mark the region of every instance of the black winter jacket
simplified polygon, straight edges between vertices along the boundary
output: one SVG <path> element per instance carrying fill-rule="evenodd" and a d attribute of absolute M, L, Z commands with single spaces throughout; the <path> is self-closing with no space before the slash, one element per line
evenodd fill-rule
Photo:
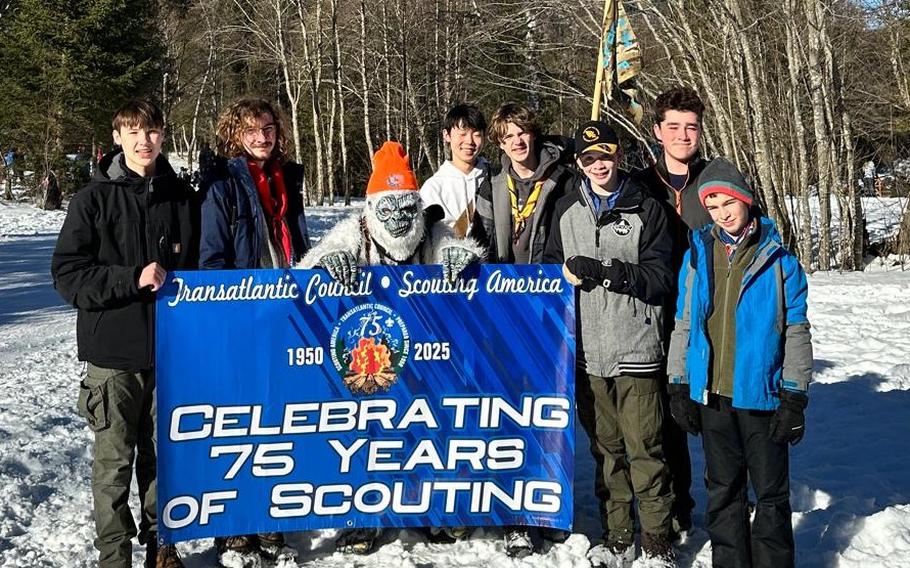
<path fill-rule="evenodd" d="M 118 150 L 103 157 L 93 180 L 72 197 L 52 258 L 51 269 L 55 287 L 65 300 L 77 308 L 77 342 L 79 359 L 102 367 L 133 371 L 152 369 L 154 362 L 154 294 L 148 289 L 138 289 L 138 279 L 142 269 L 155 260 L 167 270 L 195 269 L 198 262 L 198 203 L 188 184 L 178 179 L 164 156 L 158 157 L 155 176 L 140 177 L 125 167 L 122 153 Z"/>

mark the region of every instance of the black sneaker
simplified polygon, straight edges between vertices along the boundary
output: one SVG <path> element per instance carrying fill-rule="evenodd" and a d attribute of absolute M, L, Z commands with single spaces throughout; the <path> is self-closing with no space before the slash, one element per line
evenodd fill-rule
<path fill-rule="evenodd" d="M 528 530 L 524 528 L 510 528 L 504 534 L 505 546 L 507 555 L 514 558 L 523 558 L 533 553 L 533 544 Z"/>
<path fill-rule="evenodd" d="M 540 527 L 540 535 L 543 540 L 553 543 L 564 543 L 572 533 L 559 529 L 547 527 Z"/>
<path fill-rule="evenodd" d="M 676 568 L 676 559 L 674 551 L 668 536 L 649 533 L 643 533 L 641 538 L 642 556 L 647 562 L 648 568 Z"/>
<path fill-rule="evenodd" d="M 628 568 L 632 566 L 635 558 L 635 551 L 634 544 L 631 540 L 619 539 L 614 536 L 610 536 L 605 533 L 605 542 L 592 547 L 587 554 L 588 559 L 594 568 Z"/>

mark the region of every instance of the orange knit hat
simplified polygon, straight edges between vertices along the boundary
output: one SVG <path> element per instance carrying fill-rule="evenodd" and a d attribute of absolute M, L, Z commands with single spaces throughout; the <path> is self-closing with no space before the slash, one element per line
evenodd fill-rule
<path fill-rule="evenodd" d="M 373 171 L 369 179 L 366 192 L 367 197 L 385 191 L 418 190 L 419 186 L 416 177 L 409 164 L 409 159 L 402 146 L 396 142 L 387 141 L 373 156 Z"/>

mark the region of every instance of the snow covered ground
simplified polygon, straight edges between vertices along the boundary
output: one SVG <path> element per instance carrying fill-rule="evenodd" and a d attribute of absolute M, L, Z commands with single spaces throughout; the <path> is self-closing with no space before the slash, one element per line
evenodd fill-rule
<path fill-rule="evenodd" d="M 910 566 L 910 459 L 906 450 L 910 415 L 910 273 L 879 263 L 860 273 L 829 273 L 810 276 L 810 317 L 813 324 L 816 384 L 812 386 L 806 439 L 792 451 L 792 495 L 798 566 L 891 567 Z M 75 410 L 80 364 L 75 355 L 75 312 L 63 304 L 50 282 L 49 262 L 63 214 L 0 202 L 0 568 L 77 568 L 94 566 L 93 531 L 90 509 L 91 434 Z M 470 540 L 452 545 L 430 545 L 414 533 L 403 532 L 375 554 L 364 558 L 333 554 L 331 531 L 296 534 L 289 539 L 300 551 L 299 566 L 342 567 L 586 567 L 585 551 L 600 533 L 592 491 L 592 466 L 583 432 L 578 439 L 576 491 L 576 533 L 565 543 L 519 561 L 507 558 L 496 536 L 479 530 Z M 699 440 L 691 438 L 698 526 L 680 548 L 680 566 L 710 567 L 710 549 L 703 526 L 704 489 L 700 481 L 703 462 Z M 179 544 L 188 568 L 215 566 L 210 539 Z M 895 224 L 902 202 L 894 201 L 867 208 L 877 235 L 887 234 Z M 308 212 L 311 229 L 317 236 L 350 211 L 339 208 L 317 208 Z M 141 565 L 142 554 L 137 545 L 133 565 Z"/>

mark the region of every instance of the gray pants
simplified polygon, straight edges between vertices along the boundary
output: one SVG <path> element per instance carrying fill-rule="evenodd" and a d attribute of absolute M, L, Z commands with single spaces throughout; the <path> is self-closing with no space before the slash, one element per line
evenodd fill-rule
<path fill-rule="evenodd" d="M 632 506 L 634 497 L 638 499 L 640 524 L 643 531 L 657 535 L 667 535 L 671 526 L 670 514 L 673 498 L 662 445 L 662 428 L 663 412 L 657 378 L 640 378 L 624 376 L 606 378 L 588 375 L 579 370 L 576 381 L 576 392 L 579 420 L 591 441 L 591 450 L 597 465 L 595 485 L 599 498 L 606 500 L 602 504 L 605 524 L 612 537 L 629 543 L 633 542 Z"/>
<path fill-rule="evenodd" d="M 139 492 L 140 507 L 139 542 L 146 543 L 157 537 L 156 505 L 155 378 L 152 371 L 132 372 L 98 367 L 89 363 L 87 375 L 81 383 L 78 406 L 80 413 L 87 421 L 95 436 L 92 485 L 96 531 L 95 547 L 99 550 L 99 568 L 130 568 L 132 563 L 132 538 L 138 534 L 128 502 L 134 459 Z"/>

